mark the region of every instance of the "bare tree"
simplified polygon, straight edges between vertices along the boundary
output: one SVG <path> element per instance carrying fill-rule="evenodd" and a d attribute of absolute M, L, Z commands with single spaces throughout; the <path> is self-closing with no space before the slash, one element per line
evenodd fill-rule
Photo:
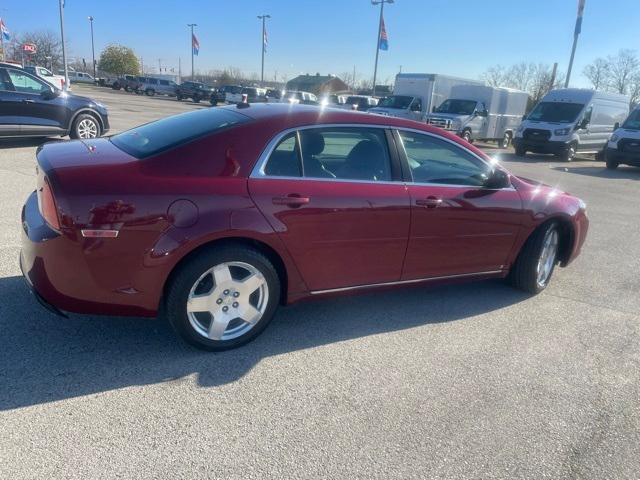
<path fill-rule="evenodd" d="M 12 57 L 17 60 L 21 58 L 22 54 L 19 50 L 24 43 L 32 43 L 36 45 L 36 53 L 25 58 L 32 64 L 46 66 L 54 69 L 62 67 L 62 44 L 58 35 L 50 30 L 40 30 L 42 31 L 26 32 L 18 36 L 13 44 L 14 48 Z"/>
<path fill-rule="evenodd" d="M 610 64 L 605 58 L 596 58 L 593 63 L 587 65 L 583 71 L 583 75 L 590 81 L 594 89 L 598 90 L 606 87 L 609 80 L 610 72 Z"/>
<path fill-rule="evenodd" d="M 617 55 L 608 57 L 609 68 L 610 72 L 610 87 L 616 92 L 623 94 L 628 94 L 633 80 L 640 72 L 640 62 L 635 51 L 627 49 L 621 49 Z"/>
<path fill-rule="evenodd" d="M 488 86 L 498 87 L 503 85 L 507 82 L 505 80 L 506 74 L 505 69 L 500 65 L 496 65 L 489 68 L 481 77 L 485 82 Z"/>

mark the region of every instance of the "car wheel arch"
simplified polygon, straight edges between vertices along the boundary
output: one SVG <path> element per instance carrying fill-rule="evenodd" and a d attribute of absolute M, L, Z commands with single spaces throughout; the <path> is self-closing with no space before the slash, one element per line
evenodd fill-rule
<path fill-rule="evenodd" d="M 544 228 L 551 223 L 555 223 L 558 226 L 560 235 L 560 243 L 558 251 L 558 259 L 561 266 L 565 266 L 568 262 L 575 242 L 575 233 L 573 225 L 570 219 L 563 215 L 555 215 L 549 217 L 539 224 L 535 226 L 523 240 L 513 260 L 514 263 L 530 237 L 537 231 Z"/>
<path fill-rule="evenodd" d="M 95 118 L 98 123 L 100 127 L 101 132 L 104 132 L 104 125 L 100 116 L 95 110 L 88 108 L 83 108 L 74 113 L 73 117 L 72 117 L 68 127 L 68 132 L 70 132 L 76 120 L 80 115 L 84 114 L 88 114 Z"/>
<path fill-rule="evenodd" d="M 289 275 L 284 260 L 274 247 L 260 240 L 249 237 L 221 237 L 201 244 L 184 254 L 172 267 L 170 272 L 167 276 L 163 286 L 162 293 L 161 303 L 163 303 L 169 287 L 180 268 L 191 260 L 191 259 L 204 251 L 212 249 L 232 246 L 249 248 L 257 251 L 266 256 L 275 268 L 280 280 L 281 287 L 281 293 L 280 304 L 286 305 L 288 298 Z"/>

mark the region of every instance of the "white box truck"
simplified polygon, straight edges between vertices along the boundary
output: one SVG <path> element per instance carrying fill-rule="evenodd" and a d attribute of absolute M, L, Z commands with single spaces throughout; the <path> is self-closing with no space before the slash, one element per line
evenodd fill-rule
<path fill-rule="evenodd" d="M 397 74 L 392 95 L 381 99 L 376 107 L 369 109 L 369 113 L 374 113 L 422 121 L 425 114 L 431 112 L 445 100 L 449 98 L 453 87 L 459 85 L 484 85 L 481 81 L 470 80 L 437 74 L 409 73 Z"/>
<path fill-rule="evenodd" d="M 528 152 L 543 153 L 552 153 L 566 161 L 571 161 L 577 153 L 600 154 L 614 130 L 615 123 L 622 123 L 629 113 L 630 98 L 624 95 L 584 89 L 569 88 L 553 90 L 546 94 L 522 122 L 516 131 L 514 142 L 516 155 L 523 156 Z"/>
<path fill-rule="evenodd" d="M 529 96 L 526 92 L 507 88 L 472 85 L 456 85 L 451 90 L 451 96 L 439 105 L 434 112 L 425 116 L 426 123 L 451 131 L 470 142 L 475 140 L 490 141 L 496 141 L 500 147 L 507 148 L 510 144 L 526 110 Z"/>

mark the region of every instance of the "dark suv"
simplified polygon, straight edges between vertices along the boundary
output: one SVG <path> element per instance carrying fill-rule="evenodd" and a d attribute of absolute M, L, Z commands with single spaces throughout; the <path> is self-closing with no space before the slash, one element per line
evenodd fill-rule
<path fill-rule="evenodd" d="M 68 135 L 72 138 L 80 138 L 85 139 L 98 137 L 109 130 L 108 112 L 105 106 L 89 98 L 74 95 L 69 92 L 65 92 L 13 65 L 0 63 L 0 137 L 19 137 L 23 136 L 34 137 L 61 136 Z"/>
<path fill-rule="evenodd" d="M 203 100 L 210 100 L 214 91 L 213 87 L 207 85 L 199 82 L 187 81 L 177 86 L 176 91 L 176 96 L 177 100 L 181 100 L 185 98 L 190 98 L 197 103 Z"/>

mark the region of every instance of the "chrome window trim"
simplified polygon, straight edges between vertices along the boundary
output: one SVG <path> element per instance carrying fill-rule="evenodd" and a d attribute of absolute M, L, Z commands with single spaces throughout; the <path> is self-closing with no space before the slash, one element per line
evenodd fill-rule
<path fill-rule="evenodd" d="M 360 285 L 321 290 L 310 291 L 311 295 L 316 295 L 348 291 L 360 289 L 409 284 L 432 281 L 451 279 L 469 277 L 499 274 L 505 272 L 502 270 L 491 270 L 489 271 L 485 271 L 469 273 L 449 275 L 407 280 Z"/>
<path fill-rule="evenodd" d="M 249 176 L 251 178 L 282 180 L 314 181 L 329 182 L 376 184 L 399 185 L 397 184 L 424 186 L 429 186 L 451 188 L 484 189 L 480 186 L 451 184 L 411 182 L 401 180 L 393 181 L 383 181 L 355 180 L 331 178 L 296 177 L 268 175 L 264 171 L 269 158 L 282 139 L 289 134 L 303 130 L 322 128 L 336 128 L 340 127 L 351 128 L 377 128 L 386 130 L 407 131 L 430 136 L 447 142 L 467 152 L 484 164 L 488 166 L 492 171 L 494 167 L 472 151 L 461 145 L 436 133 L 426 132 L 421 130 L 403 127 L 398 127 L 387 125 L 360 123 L 353 124 L 349 123 L 330 123 L 324 124 L 305 125 L 289 128 L 278 133 L 269 141 L 263 150 Z M 511 186 L 500 189 L 491 189 L 495 191 L 507 190 L 510 191 L 516 191 L 512 184 Z"/>

